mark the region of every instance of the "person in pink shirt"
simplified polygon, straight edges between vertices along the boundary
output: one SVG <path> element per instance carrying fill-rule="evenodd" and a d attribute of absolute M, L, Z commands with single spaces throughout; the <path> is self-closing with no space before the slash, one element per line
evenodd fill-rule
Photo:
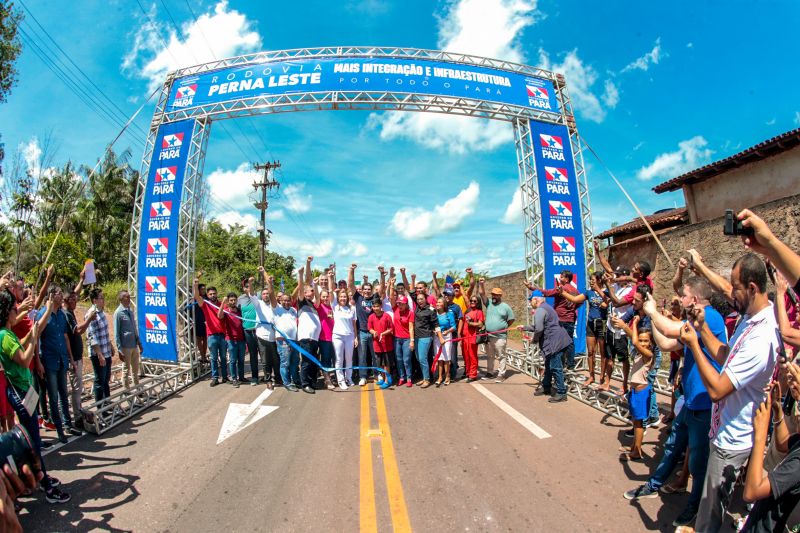
<path fill-rule="evenodd" d="M 245 342 L 245 338 L 243 326 L 241 318 L 241 310 L 237 302 L 237 293 L 231 292 L 227 296 L 224 302 L 219 307 L 217 316 L 221 323 L 224 330 L 228 353 L 228 368 L 232 385 L 237 389 L 244 380 Z"/>
<path fill-rule="evenodd" d="M 393 310 L 393 334 L 395 345 L 396 366 L 399 378 L 398 386 L 412 387 L 412 351 L 410 345 L 414 332 L 414 312 L 409 303 L 409 298 L 404 294 L 398 296 L 393 279 L 389 286 L 390 290 L 390 300 Z"/>
<path fill-rule="evenodd" d="M 333 366 L 334 358 L 334 352 L 332 339 L 334 322 L 332 309 L 330 303 L 330 293 L 327 289 L 323 289 L 320 293 L 320 301 L 316 308 L 321 322 L 321 331 L 319 339 L 319 347 L 320 359 L 323 366 L 329 368 Z M 328 372 L 323 372 L 327 387 L 330 391 L 335 388 Z"/>

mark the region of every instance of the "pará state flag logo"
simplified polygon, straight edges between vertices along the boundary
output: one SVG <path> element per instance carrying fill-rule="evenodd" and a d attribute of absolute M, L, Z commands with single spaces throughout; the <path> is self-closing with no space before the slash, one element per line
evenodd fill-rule
<path fill-rule="evenodd" d="M 166 276 L 145 276 L 145 293 L 166 293 Z"/>
<path fill-rule="evenodd" d="M 147 255 L 162 255 L 168 253 L 168 238 L 161 237 L 157 238 L 148 238 L 147 243 Z"/>
<path fill-rule="evenodd" d="M 150 218 L 165 217 L 170 217 L 171 215 L 172 201 L 164 201 L 162 202 L 152 202 L 150 205 Z"/>
<path fill-rule="evenodd" d="M 197 84 L 191 84 L 184 86 L 178 87 L 176 94 L 176 99 L 181 99 L 190 98 L 195 96 L 197 88 Z"/>
<path fill-rule="evenodd" d="M 563 254 L 566 253 L 576 253 L 576 244 L 575 237 L 561 236 L 552 236 L 552 247 L 553 253 Z"/>
<path fill-rule="evenodd" d="M 561 168 L 545 166 L 546 181 L 552 181 L 564 183 L 568 183 L 567 171 L 566 168 Z"/>
<path fill-rule="evenodd" d="M 566 161 L 564 154 L 562 137 L 553 135 L 539 134 L 542 157 L 556 161 Z"/>
<path fill-rule="evenodd" d="M 175 98 L 173 105 L 174 107 L 179 108 L 187 107 L 192 105 L 194 96 L 195 96 L 198 85 L 196 83 L 178 87 L 176 91 Z"/>
<path fill-rule="evenodd" d="M 550 216 L 571 217 L 572 215 L 572 206 L 571 202 L 561 201 L 555 201 L 551 200 L 549 203 Z"/>
<path fill-rule="evenodd" d="M 530 85 L 526 85 L 528 96 L 532 98 L 547 99 L 549 98 L 548 92 L 545 88 L 532 86 Z"/>
<path fill-rule="evenodd" d="M 563 144 L 561 136 L 555 136 L 543 134 L 540 134 L 540 142 L 542 147 L 557 150 L 563 150 Z"/>
<path fill-rule="evenodd" d="M 166 314 L 145 313 L 146 329 L 148 330 L 163 331 L 167 331 L 167 319 Z"/>
<path fill-rule="evenodd" d="M 179 148 L 182 144 L 184 136 L 183 131 L 178 133 L 165 135 L 162 140 L 162 149 Z"/>
<path fill-rule="evenodd" d="M 158 168 L 156 171 L 156 175 L 155 179 L 156 183 L 169 182 L 174 182 L 176 177 L 177 170 L 177 166 L 173 166 L 169 167 Z"/>

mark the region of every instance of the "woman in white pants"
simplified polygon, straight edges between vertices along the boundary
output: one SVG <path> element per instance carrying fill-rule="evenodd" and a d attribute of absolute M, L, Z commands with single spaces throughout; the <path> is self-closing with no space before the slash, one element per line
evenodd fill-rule
<path fill-rule="evenodd" d="M 346 289 L 337 290 L 337 297 L 333 304 L 333 312 L 334 324 L 332 334 L 332 340 L 335 356 L 336 375 L 339 386 L 342 390 L 346 390 L 349 386 L 353 386 L 352 375 L 353 349 L 357 346 L 358 340 L 355 335 L 356 310 L 354 306 L 350 304 L 350 298 Z M 335 286 L 331 282 L 330 286 Z"/>

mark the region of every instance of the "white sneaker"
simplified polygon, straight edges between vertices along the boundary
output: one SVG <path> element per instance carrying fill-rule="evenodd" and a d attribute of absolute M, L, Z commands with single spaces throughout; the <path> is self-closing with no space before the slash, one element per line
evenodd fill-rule
<path fill-rule="evenodd" d="M 367 384 L 366 378 L 362 377 L 359 381 L 359 386 L 363 386 Z"/>
<path fill-rule="evenodd" d="M 346 390 L 348 389 L 348 385 L 343 382 L 339 385 L 341 390 Z"/>

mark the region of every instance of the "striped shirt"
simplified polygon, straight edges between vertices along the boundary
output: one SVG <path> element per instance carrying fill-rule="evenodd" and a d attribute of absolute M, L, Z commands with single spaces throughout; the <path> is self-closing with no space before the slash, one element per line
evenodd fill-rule
<path fill-rule="evenodd" d="M 92 348 L 99 345 L 101 354 L 106 358 L 111 358 L 113 355 L 111 340 L 109 334 L 108 321 L 104 312 L 98 309 L 96 318 L 90 322 L 87 332 L 87 338 L 89 342 L 89 355 L 94 357 L 95 353 Z M 87 320 L 89 312 L 88 311 L 83 319 Z"/>

